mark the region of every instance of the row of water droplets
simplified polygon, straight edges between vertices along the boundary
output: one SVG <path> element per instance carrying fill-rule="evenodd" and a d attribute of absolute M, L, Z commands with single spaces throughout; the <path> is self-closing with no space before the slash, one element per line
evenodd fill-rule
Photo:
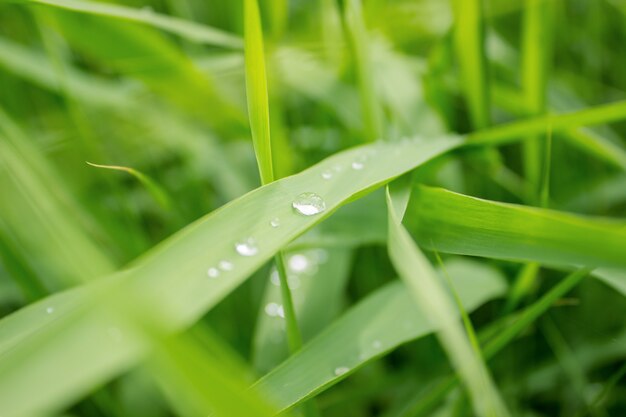
<path fill-rule="evenodd" d="M 312 192 L 303 192 L 296 197 L 292 202 L 292 207 L 295 212 L 301 215 L 308 216 L 318 215 L 326 210 L 326 202 L 319 194 Z M 241 256 L 248 257 L 256 255 L 259 250 L 257 242 L 254 237 L 246 237 L 237 241 L 234 246 L 236 253 Z M 233 269 L 233 265 L 230 261 L 222 260 L 219 265 L 210 267 L 207 271 L 207 275 L 211 278 L 216 278 L 220 276 L 222 272 L 226 272 Z M 353 160 L 350 165 L 351 169 L 358 171 L 364 169 L 370 153 L 362 153 Z M 343 171 L 344 167 L 340 165 L 336 165 L 331 169 L 323 171 L 321 175 L 323 179 L 328 180 L 332 179 L 335 175 Z M 281 221 L 279 217 L 272 217 L 269 221 L 269 225 L 273 228 L 277 228 L 281 226 Z"/>
<path fill-rule="evenodd" d="M 363 170 L 366 166 L 370 156 L 375 152 L 371 149 L 363 152 L 357 156 L 350 164 L 350 169 L 357 171 Z M 336 175 L 340 173 L 344 170 L 344 166 L 337 164 L 332 167 L 321 172 L 321 178 L 325 180 L 329 180 L 333 179 Z"/>

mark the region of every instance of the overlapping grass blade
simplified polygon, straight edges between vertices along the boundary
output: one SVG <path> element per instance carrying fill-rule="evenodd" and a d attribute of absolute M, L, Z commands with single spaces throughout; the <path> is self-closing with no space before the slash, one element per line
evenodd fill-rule
<path fill-rule="evenodd" d="M 393 264 L 408 288 L 414 301 L 437 330 L 437 334 L 442 345 L 469 394 L 476 416 L 508 416 L 509 413 L 496 388 L 483 361 L 481 353 L 472 344 L 470 337 L 463 329 L 458 319 L 459 311 L 450 298 L 449 294 L 437 276 L 432 266 L 413 241 L 410 235 L 401 223 L 410 195 L 410 188 L 408 184 L 396 182 L 387 188 L 387 196 L 389 227 L 388 251 Z"/>
<path fill-rule="evenodd" d="M 427 335 L 437 329 L 434 325 L 412 299 L 405 285 L 400 282 L 394 282 L 381 288 L 348 311 L 308 344 L 298 353 L 290 358 L 263 378 L 255 385 L 260 389 L 275 393 L 280 408 L 290 408 L 328 388 L 351 374 L 367 363 L 387 353 L 402 344 Z M 470 261 L 458 259 L 446 262 L 446 267 L 466 309 L 471 311 L 486 301 L 502 294 L 505 289 L 504 281 L 500 274 L 492 268 Z"/>

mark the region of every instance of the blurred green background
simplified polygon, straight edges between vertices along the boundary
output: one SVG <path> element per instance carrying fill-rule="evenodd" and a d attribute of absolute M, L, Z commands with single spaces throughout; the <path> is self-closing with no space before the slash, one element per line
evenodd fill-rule
<path fill-rule="evenodd" d="M 118 15 L 89 1 L 1 1 L 0 7 L 0 318 L 42 298 L 117 271 L 191 222 L 260 185 L 247 117 L 243 57 L 243 2 L 239 0 L 168 0 L 119 2 Z M 350 0 L 261 0 L 268 80 L 274 170 L 278 178 L 290 176 L 342 150 L 378 139 L 395 140 L 416 135 L 427 137 L 448 132 L 465 133 L 532 116 L 573 111 L 626 99 L 626 0 L 535 0 L 519 1 L 365 0 L 361 3 Z M 504 397 L 518 416 L 617 416 L 625 414 L 626 301 L 624 295 L 596 280 L 586 280 L 489 363 Z M 626 120 L 591 128 L 574 128 L 489 150 L 462 150 L 429 162 L 414 175 L 419 182 L 487 199 L 620 219 L 626 218 Z M 386 210 L 381 193 L 373 193 L 363 205 L 337 214 L 314 230 L 348 236 L 341 244 L 288 249 L 287 257 L 295 288 L 314 279 L 322 281 L 297 303 L 302 306 L 301 328 L 306 342 L 361 299 L 396 278 L 385 248 Z M 435 337 L 429 336 L 403 345 L 315 398 L 320 415 L 342 417 L 419 415 L 408 409 L 423 391 L 448 373 L 449 364 Z M 201 333 L 210 327 L 259 377 L 287 358 L 283 324 L 267 318 L 280 314 L 268 302 L 279 298 L 271 265 L 266 265 L 195 325 Z M 149 372 L 141 367 L 116 379 L 68 409 L 67 416 L 155 416 L 186 415 L 172 398 L 183 394 L 162 393 Z M 564 275 L 547 264 L 523 291 L 512 308 L 530 304 Z M 507 296 L 486 302 L 471 315 L 478 330 L 508 313 Z M 462 390 L 455 390 L 426 415 L 472 416 Z M 479 261 L 513 284 L 524 266 L 518 262 L 487 259 Z M 550 136 L 549 176 L 545 174 L 545 150 L 539 142 Z M 88 163 L 132 169 L 102 169 Z"/>

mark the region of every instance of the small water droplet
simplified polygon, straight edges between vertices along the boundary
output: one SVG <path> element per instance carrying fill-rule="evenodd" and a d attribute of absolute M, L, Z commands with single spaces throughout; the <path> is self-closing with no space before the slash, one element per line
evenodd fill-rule
<path fill-rule="evenodd" d="M 47 314 L 51 314 L 55 311 L 54 307 L 49 307 L 51 306 L 47 307 L 45 311 Z"/>
<path fill-rule="evenodd" d="M 333 167 L 333 171 L 338 173 L 342 171 L 343 169 L 344 168 L 340 165 L 334 165 Z"/>
<path fill-rule="evenodd" d="M 378 340 L 374 340 L 372 343 L 372 347 L 377 350 L 381 348 L 382 347 L 382 343 Z"/>
<path fill-rule="evenodd" d="M 288 266 L 290 270 L 296 273 L 300 273 L 305 272 L 309 268 L 310 264 L 308 257 L 303 254 L 294 254 L 289 258 L 288 262 Z"/>
<path fill-rule="evenodd" d="M 333 175 L 333 172 L 330 170 L 326 170 L 322 172 L 321 177 L 326 180 L 328 180 L 332 179 Z"/>
<path fill-rule="evenodd" d="M 279 305 L 277 311 L 277 315 L 278 317 L 285 318 L 285 316 L 284 309 L 282 305 Z"/>
<path fill-rule="evenodd" d="M 270 280 L 272 284 L 276 286 L 280 286 L 280 278 L 277 270 L 275 269 L 273 269 L 270 274 Z"/>
<path fill-rule="evenodd" d="M 207 269 L 207 274 L 209 278 L 216 278 L 219 276 L 220 272 L 218 269 L 219 268 L 211 267 Z"/>
<path fill-rule="evenodd" d="M 258 253 L 258 249 L 255 238 L 250 237 L 242 239 L 235 244 L 235 249 L 238 254 L 242 256 L 246 256 L 247 257 L 256 255 Z"/>
<path fill-rule="evenodd" d="M 351 165 L 352 169 L 357 170 L 362 170 L 364 167 L 364 163 L 359 161 L 353 161 Z"/>
<path fill-rule="evenodd" d="M 340 367 L 335 368 L 334 373 L 336 376 L 340 376 L 348 372 L 349 372 L 350 369 L 349 368 L 344 366 L 340 366 Z"/>
<path fill-rule="evenodd" d="M 227 260 L 221 260 L 218 264 L 219 268 L 223 271 L 229 271 L 233 270 L 234 266 L 233 263 Z"/>
<path fill-rule="evenodd" d="M 278 315 L 279 308 L 281 307 L 279 304 L 272 302 L 266 305 L 264 309 L 267 315 L 268 314 L 270 317 L 274 317 Z"/>
<path fill-rule="evenodd" d="M 308 216 L 315 215 L 325 211 L 326 207 L 325 202 L 322 197 L 315 193 L 310 192 L 306 192 L 297 196 L 295 200 L 292 203 L 292 207 L 301 214 Z"/>
<path fill-rule="evenodd" d="M 276 228 L 280 226 L 280 219 L 277 217 L 275 217 L 271 219 L 269 223 L 272 228 Z"/>

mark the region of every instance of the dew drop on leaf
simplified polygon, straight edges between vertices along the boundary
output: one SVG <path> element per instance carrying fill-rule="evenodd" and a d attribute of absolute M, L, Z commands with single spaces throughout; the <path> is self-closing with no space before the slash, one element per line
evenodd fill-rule
<path fill-rule="evenodd" d="M 256 255 L 258 252 L 258 248 L 255 238 L 249 237 L 241 240 L 235 243 L 235 249 L 238 254 L 242 256 L 246 256 L 247 257 Z"/>
<path fill-rule="evenodd" d="M 315 193 L 310 192 L 306 192 L 297 196 L 295 200 L 292 202 L 292 206 L 295 210 L 301 214 L 308 216 L 315 215 L 325 211 L 326 207 L 326 203 L 322 197 Z"/>
<path fill-rule="evenodd" d="M 220 272 L 217 268 L 213 267 L 209 267 L 207 271 L 207 274 L 209 278 L 216 278 L 219 276 Z"/>

